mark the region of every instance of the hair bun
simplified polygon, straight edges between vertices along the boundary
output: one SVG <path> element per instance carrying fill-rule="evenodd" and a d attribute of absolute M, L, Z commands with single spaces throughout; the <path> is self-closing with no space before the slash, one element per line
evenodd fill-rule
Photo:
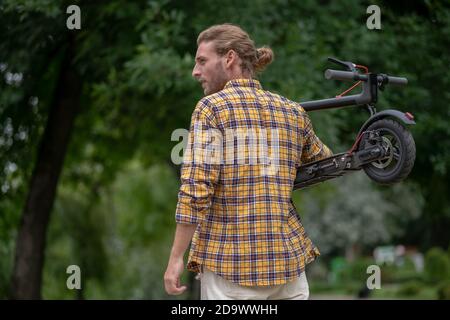
<path fill-rule="evenodd" d="M 257 59 L 255 63 L 254 67 L 256 71 L 261 71 L 269 64 L 270 64 L 273 60 L 274 55 L 272 50 L 268 47 L 261 47 L 256 50 L 256 55 Z"/>

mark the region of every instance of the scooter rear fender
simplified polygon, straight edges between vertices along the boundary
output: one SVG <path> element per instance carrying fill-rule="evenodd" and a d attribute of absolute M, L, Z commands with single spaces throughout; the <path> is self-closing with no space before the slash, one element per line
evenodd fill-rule
<path fill-rule="evenodd" d="M 415 123 L 413 116 L 409 113 L 407 113 L 401 112 L 397 110 L 389 109 L 390 110 L 385 110 L 375 114 L 368 119 L 363 125 L 358 133 L 357 137 L 358 136 L 367 129 L 370 125 L 376 121 L 386 118 L 394 118 L 394 119 L 407 125 L 414 125 Z"/>

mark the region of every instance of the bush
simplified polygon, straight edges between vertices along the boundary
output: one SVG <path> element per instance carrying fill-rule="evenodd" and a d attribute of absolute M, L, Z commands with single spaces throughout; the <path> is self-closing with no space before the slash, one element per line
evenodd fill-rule
<path fill-rule="evenodd" d="M 437 283 L 448 280 L 450 277 L 450 260 L 445 252 L 440 248 L 431 248 L 427 253 L 425 259 L 425 267 L 426 279 L 431 283 Z"/>
<path fill-rule="evenodd" d="M 447 280 L 446 282 L 439 286 L 437 292 L 439 301 L 440 300 L 450 300 L 450 281 Z"/>
<path fill-rule="evenodd" d="M 405 296 L 409 297 L 418 295 L 422 289 L 423 285 L 421 282 L 417 281 L 409 281 L 402 285 L 397 292 L 397 295 L 401 296 Z"/>
<path fill-rule="evenodd" d="M 386 264 L 388 265 L 383 265 L 379 268 L 381 268 L 381 279 L 382 283 L 394 283 L 396 279 L 397 269 L 398 268 L 394 265 Z"/>
<path fill-rule="evenodd" d="M 403 264 L 399 265 L 391 264 L 393 265 L 385 265 L 381 266 L 382 276 L 381 278 L 383 283 L 406 283 L 415 280 L 419 281 L 423 280 L 423 275 L 416 271 L 415 265 L 410 257 L 404 257 Z"/>
<path fill-rule="evenodd" d="M 367 279 L 370 275 L 367 272 L 367 268 L 371 265 L 376 264 L 372 258 L 363 257 L 355 260 L 347 265 L 345 269 L 341 271 L 340 276 L 340 280 L 343 282 L 355 282 L 365 284 Z"/>

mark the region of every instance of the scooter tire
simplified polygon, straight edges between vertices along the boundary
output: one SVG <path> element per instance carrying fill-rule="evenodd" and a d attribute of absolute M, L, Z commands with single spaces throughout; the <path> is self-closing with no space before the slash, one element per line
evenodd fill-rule
<path fill-rule="evenodd" d="M 400 123 L 391 119 L 381 119 L 371 124 L 367 129 L 368 131 L 379 130 L 383 139 L 386 139 L 390 141 L 391 148 L 392 156 L 388 165 L 387 164 L 387 160 L 383 165 L 383 161 L 373 162 L 368 164 L 363 167 L 363 169 L 368 176 L 374 181 L 378 183 L 387 185 L 397 183 L 405 179 L 410 173 L 414 165 L 416 154 L 416 149 L 414 140 L 411 133 Z M 392 159 L 396 157 L 396 163 L 391 166 Z M 394 154 L 396 150 L 398 154 Z"/>

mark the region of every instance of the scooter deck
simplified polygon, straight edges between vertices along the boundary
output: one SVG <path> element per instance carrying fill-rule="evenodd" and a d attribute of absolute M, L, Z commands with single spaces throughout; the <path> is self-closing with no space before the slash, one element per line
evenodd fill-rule
<path fill-rule="evenodd" d="M 330 157 L 319 160 L 300 166 L 298 170 L 293 189 L 295 190 L 307 187 L 324 181 L 342 176 L 348 172 L 358 170 L 351 167 L 352 158 L 353 157 L 346 152 L 341 152 Z"/>

